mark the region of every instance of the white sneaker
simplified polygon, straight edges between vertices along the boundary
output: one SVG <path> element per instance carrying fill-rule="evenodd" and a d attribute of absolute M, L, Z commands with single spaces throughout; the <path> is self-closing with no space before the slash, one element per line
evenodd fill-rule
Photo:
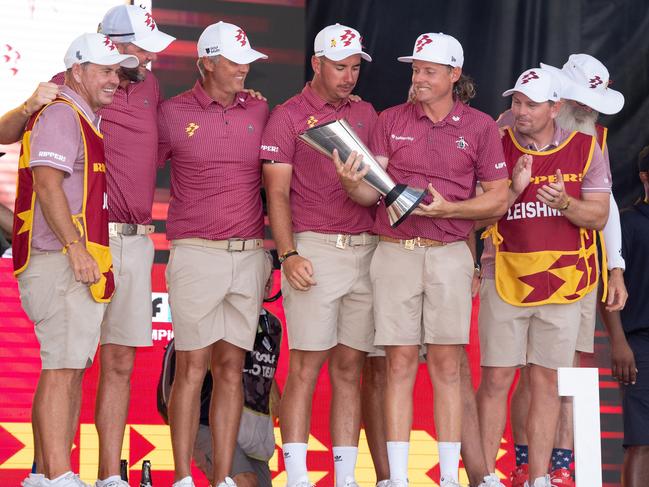
<path fill-rule="evenodd" d="M 315 485 L 311 484 L 308 479 L 303 479 L 305 480 L 301 480 L 291 486 L 287 485 L 286 487 L 315 487 Z"/>
<path fill-rule="evenodd" d="M 499 477 L 494 473 L 489 474 L 489 475 L 484 477 L 484 481 L 477 487 L 506 487 L 501 483 Z"/>
<path fill-rule="evenodd" d="M 45 480 L 45 476 L 43 474 L 31 473 L 21 482 L 21 487 L 41 487 L 43 480 Z"/>
<path fill-rule="evenodd" d="M 130 487 L 128 483 L 126 481 L 119 479 L 120 480 L 116 480 L 103 484 L 103 487 Z M 95 482 L 95 487 L 99 487 L 99 481 Z"/>
<path fill-rule="evenodd" d="M 440 487 L 461 487 L 459 483 L 452 479 L 441 479 L 440 483 Z"/>
<path fill-rule="evenodd" d="M 172 487 L 195 487 L 195 485 L 191 476 L 188 476 L 172 484 Z"/>
<path fill-rule="evenodd" d="M 545 477 L 537 477 L 532 485 L 529 484 L 529 481 L 526 481 L 525 486 L 526 487 L 552 487 L 549 474 L 544 476 Z"/>
<path fill-rule="evenodd" d="M 45 487 L 92 487 L 88 484 L 87 484 L 80 479 L 78 475 L 72 472 L 68 472 L 68 473 L 60 477 L 55 480 L 43 479 L 41 485 Z"/>
<path fill-rule="evenodd" d="M 353 477 L 349 477 L 349 476 L 345 478 L 345 482 L 342 487 L 360 487 Z"/>
<path fill-rule="evenodd" d="M 219 487 L 236 487 L 236 483 L 229 477 L 226 477 L 223 482 L 220 483 L 216 486 Z"/>
<path fill-rule="evenodd" d="M 390 487 L 390 480 L 382 480 L 378 482 L 377 482 L 375 487 Z"/>

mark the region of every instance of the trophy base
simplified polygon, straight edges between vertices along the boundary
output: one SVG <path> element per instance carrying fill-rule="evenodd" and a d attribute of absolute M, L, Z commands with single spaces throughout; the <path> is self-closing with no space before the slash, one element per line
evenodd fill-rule
<path fill-rule="evenodd" d="M 409 187 L 403 184 L 398 184 L 385 196 L 385 203 L 392 229 L 398 227 L 420 203 L 423 199 L 425 195 L 425 191 L 423 190 Z"/>

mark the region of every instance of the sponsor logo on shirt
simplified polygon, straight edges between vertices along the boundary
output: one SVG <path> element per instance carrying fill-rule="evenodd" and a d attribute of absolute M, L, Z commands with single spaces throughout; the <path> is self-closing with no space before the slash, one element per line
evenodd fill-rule
<path fill-rule="evenodd" d="M 311 128 L 313 128 L 318 122 L 318 121 L 314 116 L 310 116 L 307 120 L 306 122 L 308 127 Z"/>
<path fill-rule="evenodd" d="M 66 157 L 57 153 L 52 152 L 48 151 L 39 151 L 38 156 L 40 157 L 44 157 L 54 159 L 59 161 L 64 162 L 66 161 Z"/>
<path fill-rule="evenodd" d="M 247 128 L 247 131 L 250 133 L 254 132 L 254 128 L 253 124 L 249 124 Z"/>
<path fill-rule="evenodd" d="M 459 138 L 455 141 L 456 143 L 457 148 L 462 150 L 466 150 L 467 147 L 468 149 L 469 144 L 465 140 L 463 136 L 459 136 Z"/>
<path fill-rule="evenodd" d="M 410 141 L 414 141 L 414 137 L 408 136 L 403 136 L 399 135 L 391 134 L 391 139 L 399 141 L 400 140 Z"/>
<path fill-rule="evenodd" d="M 185 129 L 186 133 L 187 133 L 188 137 L 192 137 L 196 131 L 199 127 L 200 126 L 193 122 L 190 122 Z"/>
<path fill-rule="evenodd" d="M 279 152 L 279 148 L 277 146 L 261 145 L 261 150 L 264 151 L 277 153 Z"/>
<path fill-rule="evenodd" d="M 506 162 L 503 161 L 495 164 L 495 169 L 501 169 L 506 167 Z"/>

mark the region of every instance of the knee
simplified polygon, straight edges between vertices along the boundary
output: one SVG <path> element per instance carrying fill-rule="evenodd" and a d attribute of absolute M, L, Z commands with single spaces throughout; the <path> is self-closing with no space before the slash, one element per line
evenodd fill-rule
<path fill-rule="evenodd" d="M 212 361 L 211 369 L 214 381 L 226 384 L 240 386 L 242 379 L 242 372 L 244 364 L 245 352 L 241 350 L 241 353 L 225 354 Z"/>
<path fill-rule="evenodd" d="M 386 360 L 382 357 L 374 357 L 372 358 L 366 358 L 365 365 L 362 374 L 363 386 L 378 387 L 385 384 L 386 374 Z"/>
<path fill-rule="evenodd" d="M 534 365 L 530 369 L 530 385 L 534 393 L 538 394 L 542 393 L 547 395 L 558 396 L 558 375 L 556 370 Z"/>
<path fill-rule="evenodd" d="M 394 351 L 390 352 L 387 361 L 387 375 L 390 381 L 412 381 L 415 377 L 418 366 L 418 353 L 415 349 L 414 353 L 405 353 Z"/>
<path fill-rule="evenodd" d="M 337 383 L 358 384 L 360 379 L 362 369 L 365 358 L 365 354 L 362 352 L 352 354 L 348 354 L 343 357 L 332 357 L 329 364 L 329 372 L 331 381 Z"/>
<path fill-rule="evenodd" d="M 191 352 L 177 352 L 176 361 L 175 383 L 180 382 L 191 385 L 201 387 L 202 385 L 208 370 L 208 363 L 206 360 L 191 356 Z"/>
<path fill-rule="evenodd" d="M 135 348 L 131 347 L 114 347 L 110 345 L 104 345 L 102 349 L 101 358 L 101 374 L 113 378 L 117 378 L 129 381 L 133 370 L 135 355 Z"/>
<path fill-rule="evenodd" d="M 311 388 L 315 387 L 320 371 L 327 356 L 319 352 L 312 352 L 292 351 L 289 360 L 289 369 L 288 380 L 295 386 L 306 386 Z"/>
<path fill-rule="evenodd" d="M 483 367 L 481 382 L 480 387 L 480 392 L 485 395 L 493 397 L 498 396 L 508 393 L 515 373 L 515 369 L 491 367 Z"/>

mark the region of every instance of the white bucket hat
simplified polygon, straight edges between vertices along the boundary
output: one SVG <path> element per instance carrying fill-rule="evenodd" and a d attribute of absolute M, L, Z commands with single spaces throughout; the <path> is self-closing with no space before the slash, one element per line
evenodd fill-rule
<path fill-rule="evenodd" d="M 462 67 L 464 59 L 462 46 L 458 40 L 449 35 L 441 33 L 426 33 L 420 35 L 417 39 L 414 46 L 412 55 L 399 57 L 397 61 L 410 63 L 414 60 L 418 60 L 456 67 Z"/>
<path fill-rule="evenodd" d="M 503 98 L 509 96 L 517 92 L 525 95 L 536 103 L 542 103 L 548 101 L 558 102 L 561 98 L 561 84 L 558 78 L 549 71 L 539 68 L 533 68 L 525 71 L 519 76 L 514 87 L 502 93 Z"/>
<path fill-rule="evenodd" d="M 123 55 L 119 53 L 114 43 L 108 36 L 97 33 L 85 33 L 73 40 L 64 57 L 64 61 L 66 69 L 70 68 L 75 64 L 81 64 L 87 62 L 100 65 L 113 65 L 118 64 L 123 67 L 129 68 L 133 68 L 137 67 L 139 63 L 138 58 L 132 55 Z"/>
<path fill-rule="evenodd" d="M 362 38 L 359 32 L 352 28 L 337 23 L 323 28 L 316 36 L 314 42 L 314 55 L 317 57 L 325 57 L 333 61 L 339 61 L 353 55 L 360 55 L 365 61 L 372 62 L 371 56 L 363 51 Z"/>
<path fill-rule="evenodd" d="M 150 12 L 142 7 L 133 5 L 119 5 L 108 10 L 99 26 L 99 32 L 109 36 L 116 42 L 121 43 L 129 42 L 149 52 L 158 53 L 165 49 L 175 38 L 160 31 Z"/>
<path fill-rule="evenodd" d="M 624 107 L 624 97 L 621 92 L 608 88 L 610 79 L 608 70 L 599 60 L 587 54 L 572 54 L 561 69 L 542 63 L 542 68 L 552 72 L 563 78 L 562 83 L 565 87 L 561 97 L 579 102 L 603 114 L 611 115 L 619 112 Z"/>
<path fill-rule="evenodd" d="M 203 57 L 221 55 L 229 60 L 238 64 L 248 64 L 259 59 L 267 59 L 268 56 L 253 49 L 252 48 L 245 32 L 239 27 L 233 24 L 220 21 L 207 27 L 200 36 L 197 45 L 198 58 Z"/>

